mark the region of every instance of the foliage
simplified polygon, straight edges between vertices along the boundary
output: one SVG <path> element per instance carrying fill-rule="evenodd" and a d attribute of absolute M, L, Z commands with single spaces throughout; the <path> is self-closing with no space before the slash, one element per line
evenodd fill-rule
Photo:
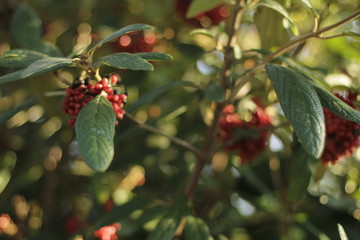
<path fill-rule="evenodd" d="M 357 26 L 360 14 L 358 2 L 353 0 L 339 2 L 301 1 L 188 0 L 70 1 L 10 1 L 0 3 L 0 226 L 0 239 L 94 239 L 183 239 L 187 240 L 280 239 L 357 239 L 359 235 L 360 207 L 360 153 L 357 149 L 360 145 L 359 80 L 359 30 Z M 327 140 L 344 139 L 344 144 Z"/>

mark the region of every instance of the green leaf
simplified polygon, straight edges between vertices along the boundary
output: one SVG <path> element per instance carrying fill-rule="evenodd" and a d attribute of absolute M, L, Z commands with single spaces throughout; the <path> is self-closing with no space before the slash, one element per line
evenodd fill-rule
<path fill-rule="evenodd" d="M 47 57 L 34 62 L 31 64 L 25 69 L 21 75 L 22 78 L 25 78 L 30 77 L 44 73 L 53 71 L 57 69 L 69 66 L 73 63 L 73 60 L 68 58 L 48 57 Z"/>
<path fill-rule="evenodd" d="M 324 148 L 325 142 L 325 127 L 323 110 L 318 96 L 314 88 L 306 76 L 300 74 L 292 70 L 279 66 L 267 64 L 266 67 L 266 71 L 273 85 L 281 106 L 286 117 L 293 127 L 299 139 L 299 140 L 305 151 L 316 158 L 320 157 Z"/>
<path fill-rule="evenodd" d="M 155 229 L 148 235 L 147 240 L 171 240 L 174 236 L 176 232 L 178 226 L 180 222 L 180 218 L 174 217 L 168 217 L 161 220 L 160 220 Z"/>
<path fill-rule="evenodd" d="M 40 19 L 34 11 L 27 5 L 20 5 L 16 10 L 11 21 L 11 34 L 15 41 L 20 47 L 25 48 L 31 49 L 40 41 L 41 37 L 41 31 L 42 33 L 41 24 L 42 24 Z"/>
<path fill-rule="evenodd" d="M 93 52 L 103 44 L 107 42 L 111 41 L 120 37 L 121 36 L 131 32 L 146 30 L 151 30 L 152 28 L 151 26 L 144 24 L 132 24 L 134 25 L 129 25 L 116 31 L 104 39 L 99 42 L 89 50 L 89 54 Z"/>
<path fill-rule="evenodd" d="M 315 89 L 320 99 L 322 106 L 340 117 L 341 117 L 350 121 L 357 122 L 355 123 L 360 124 L 360 112 L 350 106 L 334 95 L 320 87 L 314 86 Z"/>
<path fill-rule="evenodd" d="M 63 55 L 59 48 L 55 45 L 53 43 L 41 40 L 35 45 L 37 46 L 32 47 L 32 50 L 38 51 L 42 53 L 46 54 L 52 57 L 62 57 Z"/>
<path fill-rule="evenodd" d="M 127 107 L 126 111 L 131 112 L 135 110 L 145 104 L 148 103 L 152 102 L 154 99 L 163 94 L 171 88 L 175 86 L 183 85 L 186 86 L 194 86 L 194 83 L 193 83 L 189 81 L 176 81 L 158 87 L 151 90 L 146 93 L 139 99 L 134 103 L 128 107 Z"/>
<path fill-rule="evenodd" d="M 311 4 L 309 0 L 300 0 L 300 2 L 310 9 L 312 13 L 315 18 L 319 18 L 320 17 L 317 11 Z"/>
<path fill-rule="evenodd" d="M 77 117 L 75 128 L 78 143 L 78 147 L 80 154 L 89 167 L 96 171 L 104 172 L 109 166 L 112 161 L 114 153 L 114 145 L 113 140 L 115 133 L 115 125 L 116 117 L 111 103 L 103 95 L 98 95 L 81 109 Z"/>
<path fill-rule="evenodd" d="M 215 239 L 211 236 L 210 231 L 208 227 L 204 221 L 200 218 L 197 218 L 192 216 L 188 216 L 187 219 L 186 225 L 184 230 L 185 238 L 187 240 L 212 240 Z"/>
<path fill-rule="evenodd" d="M 48 56 L 44 54 L 39 52 L 38 52 L 26 49 L 14 49 L 12 50 L 6 51 L 0 59 L 0 67 L 25 68 L 23 67 L 26 67 L 33 62 Z"/>
<path fill-rule="evenodd" d="M 287 11 L 281 4 L 274 0 L 262 0 L 255 6 L 262 6 L 270 8 L 276 11 L 282 15 L 287 19 L 289 20 L 291 24 L 295 25 L 295 24 L 290 15 Z"/>
<path fill-rule="evenodd" d="M 173 59 L 171 55 L 165 53 L 155 52 L 147 52 L 145 53 L 138 53 L 134 54 L 148 61 L 156 61 L 171 60 Z"/>
<path fill-rule="evenodd" d="M 192 18 L 195 17 L 199 14 L 210 10 L 214 8 L 225 1 L 221 0 L 195 0 L 193 1 L 192 1 L 190 6 L 186 14 L 187 19 L 188 18 Z"/>
<path fill-rule="evenodd" d="M 307 190 L 312 174 L 310 170 L 310 164 L 316 161 L 316 159 L 304 151 L 303 147 L 298 147 L 298 148 L 291 159 L 290 164 L 289 177 L 289 181 L 287 199 L 290 201 L 295 201 L 299 200 L 306 194 Z"/>
<path fill-rule="evenodd" d="M 209 99 L 216 102 L 220 102 L 224 101 L 225 95 L 224 96 L 224 91 L 220 85 L 214 82 L 211 82 L 210 84 L 206 86 L 205 91 L 205 96 Z"/>
<path fill-rule="evenodd" d="M 123 52 L 119 53 L 112 54 L 101 58 L 100 57 L 100 62 L 101 62 L 109 66 L 122 69 L 141 70 L 149 71 L 153 71 L 153 65 L 148 62 L 141 57 L 137 55 Z"/>
<path fill-rule="evenodd" d="M 21 76 L 24 71 L 25 70 L 21 70 L 14 72 L 0 77 L 0 84 L 16 81 L 22 79 L 22 77 Z"/>
<path fill-rule="evenodd" d="M 4 123 L 12 117 L 17 113 L 22 110 L 25 110 L 29 108 L 33 105 L 34 105 L 38 98 L 39 97 L 34 97 L 25 101 L 11 109 L 7 111 L 0 114 L 0 124 L 2 124 Z"/>

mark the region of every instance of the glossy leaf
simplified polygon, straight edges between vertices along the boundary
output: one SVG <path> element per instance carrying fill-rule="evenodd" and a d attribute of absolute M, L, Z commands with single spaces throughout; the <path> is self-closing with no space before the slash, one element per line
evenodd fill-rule
<path fill-rule="evenodd" d="M 89 167 L 96 171 L 104 172 L 109 166 L 112 161 L 114 153 L 114 145 L 113 140 L 115 132 L 115 125 L 116 117 L 111 103 L 103 95 L 98 95 L 91 101 L 82 108 L 77 117 L 75 128 L 78 144 L 80 154 Z"/>
<path fill-rule="evenodd" d="M 360 112 L 355 109 L 351 107 L 340 99 L 329 92 L 325 90 L 320 87 L 315 86 L 315 89 L 320 99 L 322 106 L 324 107 L 335 114 L 343 118 L 357 123 L 360 124 Z"/>
<path fill-rule="evenodd" d="M 116 31 L 104 39 L 99 42 L 93 47 L 89 50 L 90 53 L 94 51 L 103 44 L 107 42 L 111 41 L 120 37 L 121 36 L 131 32 L 146 30 L 151 30 L 152 28 L 152 27 L 146 24 L 132 24 L 134 25 L 129 25 Z"/>
<path fill-rule="evenodd" d="M 306 194 L 307 190 L 312 174 L 310 170 L 310 163 L 317 161 L 314 157 L 305 152 L 302 147 L 299 147 L 294 154 L 290 161 L 289 177 L 289 181 L 287 199 L 290 201 L 296 201 L 302 198 Z"/>
<path fill-rule="evenodd" d="M 42 33 L 41 24 L 42 24 L 40 19 L 34 11 L 27 5 L 20 5 L 16 10 L 13 16 L 11 23 L 11 34 L 15 41 L 20 47 L 25 48 L 32 49 L 40 41 L 41 37 L 41 31 Z"/>
<path fill-rule="evenodd" d="M 25 110 L 29 108 L 33 105 L 34 105 L 38 98 L 39 97 L 34 97 L 25 101 L 11 109 L 8 110 L 0 114 L 0 124 L 2 124 L 4 123 L 12 117 L 17 113 L 22 110 Z"/>
<path fill-rule="evenodd" d="M 224 91 L 220 85 L 214 82 L 213 82 L 206 86 L 205 91 L 205 96 L 209 99 L 216 102 L 220 102 L 224 101 L 225 95 L 224 96 Z"/>
<path fill-rule="evenodd" d="M 301 144 L 306 152 L 316 158 L 320 157 L 324 148 L 325 142 L 325 129 L 324 116 L 320 100 L 314 88 L 305 76 L 284 67 L 268 64 L 266 67 L 266 71 L 273 85 L 281 106 L 287 119 L 288 119 L 295 131 Z"/>
<path fill-rule="evenodd" d="M 119 53 L 112 54 L 101 58 L 100 57 L 100 62 L 104 63 L 103 64 L 117 68 L 123 69 L 138 70 L 153 71 L 153 65 L 148 62 L 141 57 L 137 55 L 123 52 Z"/>
<path fill-rule="evenodd" d="M 155 229 L 148 235 L 147 240 L 171 240 L 174 236 L 175 234 L 180 221 L 180 218 L 172 217 L 168 217 L 161 220 L 160 220 Z"/>
<path fill-rule="evenodd" d="M 187 12 L 186 15 L 187 18 L 191 18 L 195 17 L 199 14 L 210 10 L 222 3 L 225 2 L 222 0 L 196 0 L 192 1 L 190 6 L 189 7 Z"/>
<path fill-rule="evenodd" d="M 0 77 L 0 84 L 16 81 L 22 79 L 22 77 L 21 76 L 24 70 L 18 70 L 18 71 L 11 73 L 8 74 Z"/>
<path fill-rule="evenodd" d="M 57 69 L 72 65 L 73 61 L 72 59 L 66 58 L 48 57 L 39 60 L 31 64 L 25 69 L 21 75 L 22 78 L 25 78 L 30 77 L 44 73 L 53 71 Z"/>
<path fill-rule="evenodd" d="M 171 60 L 173 59 L 171 55 L 165 53 L 155 52 L 147 52 L 145 53 L 138 53 L 134 54 L 148 61 L 156 61 Z"/>
<path fill-rule="evenodd" d="M 258 4 L 257 2 L 257 6 L 262 6 L 270 8 L 278 12 L 291 22 L 293 24 L 295 24 L 290 15 L 287 11 L 281 4 L 274 0 L 261 0 Z"/>
<path fill-rule="evenodd" d="M 184 231 L 185 239 L 188 240 L 212 240 L 214 239 L 211 235 L 209 228 L 205 222 L 200 218 L 197 218 L 192 216 L 188 216 L 187 219 L 186 225 Z"/>
<path fill-rule="evenodd" d="M 0 59 L 0 67 L 24 68 L 30 64 L 36 61 L 45 57 L 47 57 L 47 55 L 42 53 L 26 49 L 15 49 L 7 51 L 6 51 Z"/>

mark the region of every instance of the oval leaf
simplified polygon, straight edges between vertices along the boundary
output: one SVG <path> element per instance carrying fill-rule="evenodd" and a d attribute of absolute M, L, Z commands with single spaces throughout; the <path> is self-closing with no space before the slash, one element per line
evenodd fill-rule
<path fill-rule="evenodd" d="M 100 62 L 112 67 L 124 69 L 139 70 L 153 71 L 153 65 L 148 62 L 141 57 L 137 55 L 123 52 L 119 53 L 118 53 L 110 55 L 100 58 Z"/>
<path fill-rule="evenodd" d="M 161 220 L 160 221 L 157 225 L 155 229 L 151 232 L 147 238 L 147 240 L 171 240 L 175 234 L 179 223 L 180 221 L 180 219 L 173 217 L 169 217 Z"/>
<path fill-rule="evenodd" d="M 204 221 L 202 219 L 191 216 L 190 215 L 187 219 L 186 225 L 184 231 L 186 240 L 212 240 L 215 239 L 211 236 L 210 231 L 208 227 Z"/>
<path fill-rule="evenodd" d="M 34 62 L 45 57 L 47 57 L 47 55 L 39 52 L 26 49 L 14 49 L 12 50 L 6 51 L 0 59 L 0 67 L 25 68 L 23 67 L 25 67 Z"/>
<path fill-rule="evenodd" d="M 94 51 L 103 44 L 107 42 L 111 41 L 118 38 L 123 35 L 132 32 L 144 30 L 148 30 L 152 29 L 152 27 L 146 24 L 132 24 L 134 25 L 129 25 L 116 31 L 104 39 L 99 42 L 93 47 L 89 50 L 89 54 L 90 53 Z"/>
<path fill-rule="evenodd" d="M 210 10 L 222 3 L 225 1 L 221 0 L 195 0 L 193 1 L 192 1 L 190 6 L 187 12 L 186 16 L 187 18 L 191 18 L 195 17 L 199 14 Z"/>
<path fill-rule="evenodd" d="M 272 82 L 282 108 L 286 117 L 293 127 L 298 137 L 301 144 L 306 152 L 316 158 L 319 158 L 324 148 L 325 140 L 325 129 L 324 116 L 320 100 L 315 90 L 306 77 L 289 69 L 279 66 L 267 64 L 266 67 L 266 71 L 269 77 Z"/>
<path fill-rule="evenodd" d="M 357 123 L 360 124 L 360 112 L 356 110 L 344 102 L 340 99 L 329 92 L 319 87 L 316 86 L 314 87 L 320 99 L 322 106 L 324 107 L 335 114 L 343 118 Z"/>
<path fill-rule="evenodd" d="M 156 61 L 171 60 L 173 59 L 171 55 L 165 53 L 155 52 L 147 52 L 145 53 L 138 53 L 134 54 L 148 61 Z"/>
<path fill-rule="evenodd" d="M 109 166 L 113 158 L 114 152 L 114 145 L 113 140 L 115 132 L 115 125 L 116 117 L 111 103 L 103 95 L 98 95 L 91 101 L 82 108 L 77 117 L 75 128 L 78 144 L 80 154 L 89 167 L 96 171 L 104 172 Z"/>
<path fill-rule="evenodd" d="M 21 75 L 22 78 L 25 78 L 30 77 L 44 73 L 53 71 L 57 69 L 71 65 L 73 60 L 68 58 L 47 57 L 39 60 L 31 64 L 25 69 Z"/>
<path fill-rule="evenodd" d="M 25 70 L 20 70 L 15 72 L 14 72 L 0 77 L 0 84 L 6 83 L 19 80 L 23 78 L 21 76 L 24 71 Z"/>
<path fill-rule="evenodd" d="M 213 82 L 206 86 L 205 91 L 205 95 L 207 98 L 216 102 L 220 102 L 224 101 L 225 95 L 224 96 L 224 91 L 221 86 L 214 82 Z"/>

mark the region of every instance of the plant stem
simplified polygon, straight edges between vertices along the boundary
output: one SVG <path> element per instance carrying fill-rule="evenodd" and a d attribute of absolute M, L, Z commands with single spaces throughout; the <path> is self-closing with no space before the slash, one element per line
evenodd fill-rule
<path fill-rule="evenodd" d="M 192 152 L 197 156 L 201 156 L 201 152 L 199 150 L 189 143 L 188 142 L 173 136 L 171 136 L 165 133 L 160 130 L 149 125 L 144 123 L 142 123 L 135 118 L 130 114 L 126 112 L 125 117 L 126 117 L 130 120 L 136 124 L 141 128 L 153 133 L 163 136 L 167 138 L 176 144 Z"/>

